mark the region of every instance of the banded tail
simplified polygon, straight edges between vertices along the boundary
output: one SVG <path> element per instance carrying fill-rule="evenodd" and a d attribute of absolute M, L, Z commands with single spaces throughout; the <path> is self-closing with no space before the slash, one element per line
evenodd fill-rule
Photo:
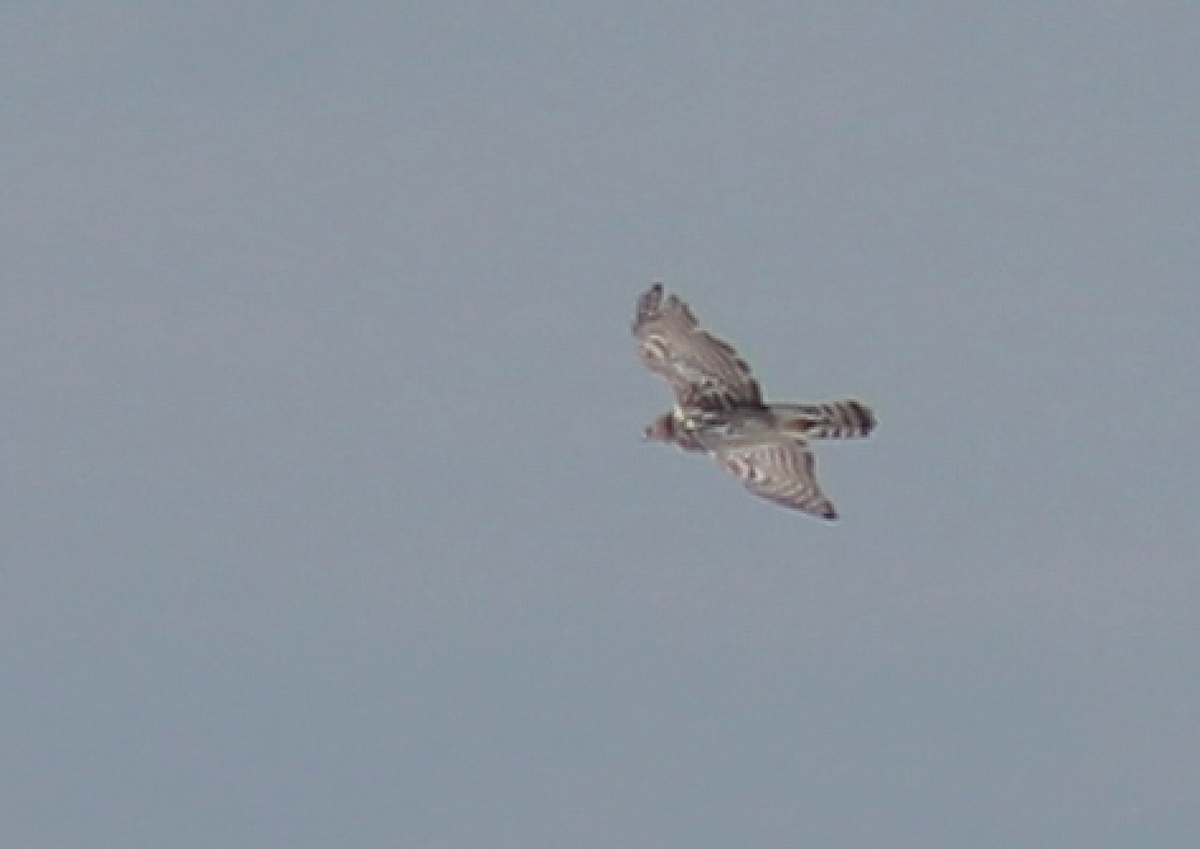
<path fill-rule="evenodd" d="M 770 404 L 771 410 L 779 416 L 784 429 L 799 429 L 807 438 L 844 438 L 868 436 L 877 424 L 873 410 L 857 400 L 848 399 L 832 402 L 813 404 Z"/>

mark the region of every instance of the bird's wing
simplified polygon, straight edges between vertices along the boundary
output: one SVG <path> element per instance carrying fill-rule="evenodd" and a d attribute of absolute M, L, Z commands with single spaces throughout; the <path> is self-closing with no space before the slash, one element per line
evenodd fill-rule
<path fill-rule="evenodd" d="M 834 506 L 823 493 L 816 479 L 814 457 L 805 442 L 795 438 L 772 434 L 755 441 L 733 443 L 722 447 L 714 452 L 719 463 L 737 478 L 750 492 L 786 507 L 798 509 L 829 520 L 838 518 Z"/>
<path fill-rule="evenodd" d="M 632 331 L 638 343 L 640 358 L 647 368 L 667 379 L 672 385 L 678 405 L 685 409 L 726 409 L 743 405 L 761 404 L 761 393 L 749 367 L 729 344 L 698 328 L 697 322 L 686 303 L 673 294 L 665 295 L 662 284 L 656 283 L 639 298 Z"/>

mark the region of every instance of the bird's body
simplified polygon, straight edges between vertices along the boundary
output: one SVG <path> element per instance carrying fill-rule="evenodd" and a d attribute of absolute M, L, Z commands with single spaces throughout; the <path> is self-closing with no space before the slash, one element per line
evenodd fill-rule
<path fill-rule="evenodd" d="M 854 399 L 817 404 L 774 403 L 713 410 L 698 409 L 682 413 L 684 428 L 691 431 L 731 439 L 753 438 L 756 434 L 770 432 L 801 439 L 840 438 L 866 436 L 873 430 L 875 423 L 873 411 Z"/>
<path fill-rule="evenodd" d="M 809 404 L 765 402 L 748 366 L 727 343 L 698 328 L 696 320 L 687 305 L 675 295 L 664 296 L 662 284 L 655 284 L 639 299 L 633 330 L 644 365 L 670 381 L 677 401 L 673 410 L 656 418 L 646 430 L 646 437 L 665 441 L 685 451 L 709 453 L 753 493 L 787 507 L 799 509 L 827 519 L 836 518 L 837 512 L 816 481 L 809 439 L 866 436 L 877 423 L 870 408 L 855 400 Z"/>

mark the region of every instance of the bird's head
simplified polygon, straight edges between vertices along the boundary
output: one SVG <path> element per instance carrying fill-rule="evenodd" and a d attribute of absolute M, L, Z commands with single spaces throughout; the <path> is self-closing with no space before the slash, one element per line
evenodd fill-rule
<path fill-rule="evenodd" d="M 683 451 L 690 452 L 702 452 L 707 450 L 701 441 L 696 438 L 691 428 L 691 420 L 686 418 L 678 411 L 658 416 L 644 431 L 644 439 L 666 442 Z"/>
<path fill-rule="evenodd" d="M 674 442 L 677 434 L 677 426 L 674 415 L 670 413 L 665 413 L 653 420 L 644 430 L 644 439 L 668 442 Z"/>

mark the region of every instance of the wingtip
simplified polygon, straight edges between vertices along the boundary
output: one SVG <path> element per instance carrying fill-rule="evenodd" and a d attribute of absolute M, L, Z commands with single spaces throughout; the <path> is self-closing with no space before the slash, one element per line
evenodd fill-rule
<path fill-rule="evenodd" d="M 664 288 L 662 282 L 655 282 L 638 299 L 635 315 L 631 328 L 636 332 L 641 325 L 657 316 L 661 310 Z"/>

